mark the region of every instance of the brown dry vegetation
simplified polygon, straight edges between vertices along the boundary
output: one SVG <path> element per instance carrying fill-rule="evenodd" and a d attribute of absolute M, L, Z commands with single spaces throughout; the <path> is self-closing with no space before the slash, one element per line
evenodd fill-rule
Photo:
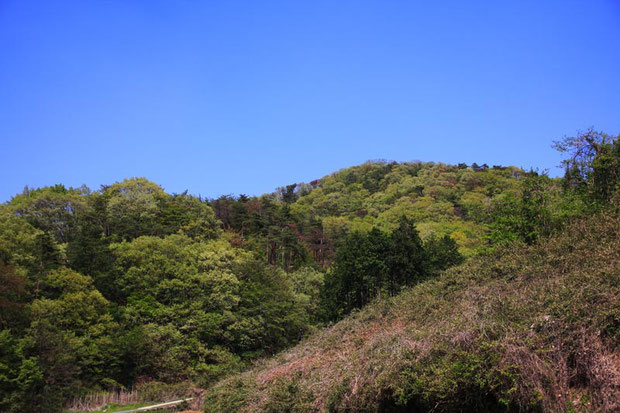
<path fill-rule="evenodd" d="M 89 411 L 98 411 L 103 410 L 110 405 L 128 405 L 148 402 L 153 404 L 171 401 L 179 399 L 192 398 L 192 400 L 186 403 L 185 407 L 198 408 L 202 405 L 202 395 L 203 391 L 195 387 L 189 382 L 181 382 L 174 384 L 167 384 L 154 381 L 149 382 L 138 382 L 135 387 L 128 389 L 119 389 L 116 391 L 109 391 L 93 392 L 69 401 L 65 406 L 65 411 L 76 411 L 80 412 Z"/>
<path fill-rule="evenodd" d="M 574 224 L 561 235 L 545 240 L 540 245 L 508 248 L 487 256 L 478 257 L 459 267 L 449 270 L 437 279 L 422 283 L 391 300 L 377 302 L 272 359 L 260 362 L 251 370 L 221 382 L 206 392 L 205 412 L 403 411 L 523 410 L 530 411 L 618 411 L 620 407 L 620 357 L 618 351 L 620 332 L 620 219 L 617 213 L 607 213 Z"/>

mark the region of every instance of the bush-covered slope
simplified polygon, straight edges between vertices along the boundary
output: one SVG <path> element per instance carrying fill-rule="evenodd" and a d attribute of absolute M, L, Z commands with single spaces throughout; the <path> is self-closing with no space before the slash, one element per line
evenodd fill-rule
<path fill-rule="evenodd" d="M 620 334 L 620 218 L 617 212 L 609 212 L 575 223 L 559 235 L 542 241 L 539 245 L 506 248 L 471 260 L 464 265 L 450 269 L 437 279 L 421 283 L 391 300 L 380 301 L 317 333 L 294 348 L 259 364 L 252 370 L 222 381 L 206 393 L 205 412 L 240 411 L 260 412 L 305 411 L 437 411 L 474 410 L 616 411 L 620 406 L 620 357 L 618 353 Z"/>

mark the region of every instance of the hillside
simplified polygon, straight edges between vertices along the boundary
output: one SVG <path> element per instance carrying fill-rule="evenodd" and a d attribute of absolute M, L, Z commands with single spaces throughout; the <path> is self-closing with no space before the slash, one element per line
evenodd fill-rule
<path fill-rule="evenodd" d="M 527 175 L 523 170 L 513 167 L 478 165 L 452 165 L 430 162 L 391 162 L 378 160 L 343 169 L 308 183 L 297 183 L 278 188 L 274 193 L 252 198 L 223 196 L 210 203 L 224 228 L 242 236 L 250 235 L 254 238 L 245 244 L 257 250 L 265 250 L 272 264 L 299 265 L 304 259 L 304 250 L 308 251 L 314 260 L 322 265 L 329 265 L 342 238 L 351 231 L 368 231 L 375 227 L 388 231 L 395 229 L 400 218 L 404 216 L 414 221 L 423 239 L 433 236 L 449 235 L 456 241 L 462 253 L 467 256 L 474 254 L 477 249 L 485 245 L 490 219 L 488 214 L 493 205 L 504 197 L 519 193 L 519 180 Z M 297 244 L 280 238 L 279 229 L 284 226 L 289 228 L 291 238 L 298 238 Z M 280 258 L 292 255 L 291 259 Z"/>
<path fill-rule="evenodd" d="M 418 163 L 372 162 L 342 170 L 308 184 L 291 185 L 258 197 L 223 197 L 207 200 L 185 193 L 169 194 L 160 186 L 144 178 L 131 178 L 93 190 L 86 187 L 68 188 L 60 184 L 36 189 L 27 187 L 0 208 L 0 360 L 4 373 L 0 374 L 0 411 L 57 411 L 66 404 L 98 392 L 126 390 L 152 382 L 155 388 L 185 382 L 188 388 L 207 387 L 227 375 L 247 368 L 250 362 L 290 347 L 327 320 L 336 319 L 370 301 L 375 294 L 394 295 L 406 286 L 433 275 L 486 245 L 496 203 L 520 192 L 519 187 L 528 175 L 515 168 Z M 540 176 L 553 195 L 561 192 L 557 182 Z M 348 263 L 334 264 L 339 249 L 350 252 Z"/>
<path fill-rule="evenodd" d="M 306 340 L 303 345 L 210 391 L 207 408 L 226 411 L 228 397 L 240 397 L 245 409 L 281 411 L 293 406 L 361 410 L 417 406 L 426 409 L 461 407 L 541 407 L 557 410 L 568 400 L 606 409 L 615 404 L 617 303 L 617 217 L 599 214 L 617 207 L 620 184 L 620 138 L 593 131 L 560 142 L 558 148 L 569 155 L 563 180 L 510 167 L 410 162 L 371 162 L 348 168 L 307 184 L 292 184 L 260 197 L 228 196 L 207 200 L 184 193 L 172 194 L 145 178 L 130 178 L 94 190 L 57 185 L 25 190 L 0 207 L 0 412 L 60 412 L 63 408 L 104 407 L 106 399 L 142 403 L 182 397 L 252 368 L 256 360 L 277 354 Z M 228 391 L 240 379 L 246 396 Z M 561 237 L 579 219 L 582 224 Z"/>
<path fill-rule="evenodd" d="M 616 211 L 576 222 L 560 234 L 533 246 L 512 246 L 445 271 L 439 278 L 421 283 L 393 299 L 376 302 L 325 330 L 318 332 L 295 347 L 257 365 L 252 370 L 225 380 L 209 390 L 205 402 L 205 412 L 234 411 L 254 412 L 311 411 L 440 411 L 473 410 L 616 411 L 620 406 L 620 359 L 618 355 L 620 316 L 620 217 Z"/>
<path fill-rule="evenodd" d="M 333 234 L 344 230 L 370 230 L 374 225 L 389 232 L 398 226 L 398 219 L 403 216 L 415 221 L 422 237 L 450 235 L 455 239 L 464 253 L 468 255 L 483 244 L 488 222 L 485 212 L 493 202 L 503 196 L 517 192 L 519 178 L 527 174 L 517 167 L 466 165 L 451 165 L 440 163 L 374 161 L 341 170 L 307 185 L 300 184 L 300 196 L 291 207 L 293 212 L 302 216 L 319 216 L 327 233 Z"/>

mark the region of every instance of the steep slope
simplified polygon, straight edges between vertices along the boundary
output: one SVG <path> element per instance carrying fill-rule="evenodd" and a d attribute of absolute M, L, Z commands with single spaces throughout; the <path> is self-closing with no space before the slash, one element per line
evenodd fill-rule
<path fill-rule="evenodd" d="M 620 356 L 618 349 L 620 334 L 620 218 L 617 212 L 603 214 L 574 224 L 562 234 L 531 247 L 516 247 L 498 251 L 493 255 L 478 257 L 459 267 L 449 270 L 437 279 L 420 284 L 390 301 L 381 301 L 314 335 L 297 346 L 257 365 L 254 369 L 221 382 L 206 393 L 205 412 L 236 411 L 256 412 L 307 411 L 441 411 L 475 410 L 616 411 L 620 406 Z"/>

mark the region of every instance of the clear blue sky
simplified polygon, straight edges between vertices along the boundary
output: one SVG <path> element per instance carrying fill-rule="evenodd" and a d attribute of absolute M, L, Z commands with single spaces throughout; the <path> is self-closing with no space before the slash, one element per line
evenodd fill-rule
<path fill-rule="evenodd" d="M 553 169 L 561 159 L 550 147 L 553 140 L 590 127 L 616 134 L 620 132 L 620 0 L 556 1 L 204 1 L 58 1 L 0 0 L 0 202 L 24 188 L 61 183 L 94 188 L 133 176 L 145 176 L 172 192 L 185 191 L 210 197 L 231 193 L 261 194 L 281 185 L 317 178 L 341 168 L 376 158 L 513 165 Z"/>

